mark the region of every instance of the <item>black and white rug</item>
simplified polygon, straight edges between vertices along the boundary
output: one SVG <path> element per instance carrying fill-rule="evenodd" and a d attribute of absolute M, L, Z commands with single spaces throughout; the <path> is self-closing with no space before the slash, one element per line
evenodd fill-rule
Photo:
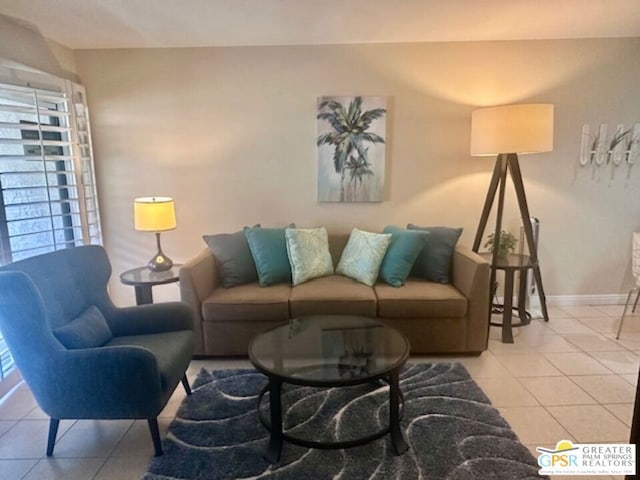
<path fill-rule="evenodd" d="M 266 377 L 253 370 L 201 371 L 193 386 L 193 394 L 182 403 L 164 441 L 164 455 L 153 459 L 143 480 L 195 479 L 210 480 L 234 479 L 323 480 L 370 480 L 516 479 L 521 480 L 538 478 L 536 461 L 528 449 L 520 443 L 508 424 L 490 404 L 488 399 L 461 364 L 455 363 L 409 364 L 401 374 L 400 385 L 404 395 L 403 427 L 410 450 L 400 457 L 395 454 L 388 435 L 367 445 L 344 450 L 313 450 L 284 443 L 281 459 L 277 465 L 269 465 L 262 456 L 268 442 L 268 433 L 259 421 L 256 412 L 257 396 L 266 383 Z M 318 389 L 285 384 L 283 394 L 283 418 L 285 429 L 301 438 L 347 440 L 381 429 L 388 421 L 388 387 L 380 384 L 344 388 Z"/>

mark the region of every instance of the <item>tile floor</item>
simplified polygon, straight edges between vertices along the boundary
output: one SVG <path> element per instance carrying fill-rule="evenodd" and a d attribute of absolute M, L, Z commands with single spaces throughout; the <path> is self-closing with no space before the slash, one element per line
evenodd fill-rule
<path fill-rule="evenodd" d="M 628 438 L 640 358 L 640 314 L 628 318 L 620 341 L 615 340 L 614 334 L 622 307 L 617 306 L 550 307 L 551 321 L 547 324 L 538 320 L 516 331 L 515 344 L 501 344 L 499 328 L 492 327 L 489 350 L 478 357 L 436 357 L 437 361 L 461 361 L 525 444 L 535 452 L 535 446 L 555 447 L 557 441 L 567 439 L 577 442 L 627 442 Z M 36 405 L 27 387 L 22 383 L 0 403 L 0 479 L 126 480 L 139 478 L 145 470 L 152 452 L 146 421 L 61 421 L 54 458 L 43 457 L 49 421 Z M 250 366 L 246 360 L 202 360 L 192 362 L 187 375 L 192 380 L 201 368 L 236 368 Z M 164 434 L 184 394 L 179 387 L 158 421 Z M 414 357 L 411 361 L 433 361 L 434 357 Z"/>

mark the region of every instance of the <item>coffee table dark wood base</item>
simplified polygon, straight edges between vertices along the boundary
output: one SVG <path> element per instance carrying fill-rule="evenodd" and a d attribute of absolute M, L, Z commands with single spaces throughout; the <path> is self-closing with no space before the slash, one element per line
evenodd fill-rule
<path fill-rule="evenodd" d="M 400 426 L 400 405 L 403 401 L 403 397 L 399 387 L 399 368 L 378 379 L 389 383 L 389 425 L 385 428 L 367 436 L 347 441 L 335 442 L 323 442 L 303 439 L 284 433 L 282 425 L 282 414 L 281 393 L 283 380 L 279 377 L 267 375 L 269 382 L 259 395 L 258 404 L 258 416 L 261 422 L 270 432 L 270 440 L 264 458 L 273 465 L 279 461 L 284 439 L 290 443 L 308 448 L 325 449 L 344 449 L 364 445 L 380 438 L 387 434 L 391 436 L 392 443 L 397 454 L 401 455 L 409 449 Z M 265 418 L 260 409 L 264 395 L 269 392 L 270 404 L 270 422 Z M 370 383 L 371 379 L 353 382 L 351 385 Z M 327 387 L 334 386 L 346 386 L 342 383 L 338 385 L 326 385 Z"/>

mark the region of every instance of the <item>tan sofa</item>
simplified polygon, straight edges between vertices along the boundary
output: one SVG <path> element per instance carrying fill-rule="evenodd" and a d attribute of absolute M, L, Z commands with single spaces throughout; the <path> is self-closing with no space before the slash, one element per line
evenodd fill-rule
<path fill-rule="evenodd" d="M 377 317 L 404 333 L 409 338 L 412 354 L 443 353 L 469 353 L 478 354 L 487 348 L 489 313 L 489 264 L 477 254 L 462 246 L 457 246 L 453 257 L 452 284 L 440 284 L 410 277 L 405 286 L 398 288 L 379 282 L 372 288 L 340 275 L 318 278 L 293 287 L 287 283 L 262 288 L 256 283 L 229 288 L 222 288 L 213 254 L 207 248 L 180 269 L 180 288 L 182 300 L 192 305 L 197 312 L 199 320 L 195 327 L 196 340 L 195 355 L 206 356 L 223 356 L 246 355 L 249 341 L 256 334 L 300 316 L 315 314 L 344 314 Z M 329 245 L 332 257 L 336 266 L 349 235 L 329 235 Z"/>

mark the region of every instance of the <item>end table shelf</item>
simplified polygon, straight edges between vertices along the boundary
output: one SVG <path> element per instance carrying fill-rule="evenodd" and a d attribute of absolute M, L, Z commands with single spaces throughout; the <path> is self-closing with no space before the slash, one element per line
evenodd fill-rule
<path fill-rule="evenodd" d="M 134 286 L 135 290 L 136 300 L 137 305 L 148 304 L 153 303 L 152 287 L 157 285 L 168 284 L 178 282 L 179 278 L 179 271 L 182 265 L 180 264 L 174 264 L 172 268 L 166 271 L 160 272 L 150 271 L 147 266 L 138 267 L 125 271 L 120 275 L 120 279 L 123 284 Z"/>
<path fill-rule="evenodd" d="M 502 343 L 514 343 L 512 328 L 527 325 L 532 317 L 526 309 L 526 301 L 527 275 L 529 270 L 533 271 L 535 275 L 539 276 L 539 268 L 538 261 L 532 259 L 529 255 L 519 254 L 509 254 L 504 257 L 498 257 L 494 259 L 492 253 L 480 253 L 479 255 L 486 259 L 491 265 L 493 280 L 497 270 L 502 270 L 505 274 L 504 297 L 504 304 L 497 306 L 502 308 L 502 323 L 491 323 L 491 325 L 502 326 Z M 546 305 L 546 299 L 540 283 L 536 281 L 543 316 L 545 321 L 549 321 Z M 517 271 L 519 275 L 519 284 L 517 305 L 513 306 L 514 278 Z M 497 285 L 496 281 L 491 287 L 491 302 L 493 302 Z M 520 322 L 513 324 L 513 313 L 515 309 Z M 495 304 L 491 303 L 492 312 Z"/>

